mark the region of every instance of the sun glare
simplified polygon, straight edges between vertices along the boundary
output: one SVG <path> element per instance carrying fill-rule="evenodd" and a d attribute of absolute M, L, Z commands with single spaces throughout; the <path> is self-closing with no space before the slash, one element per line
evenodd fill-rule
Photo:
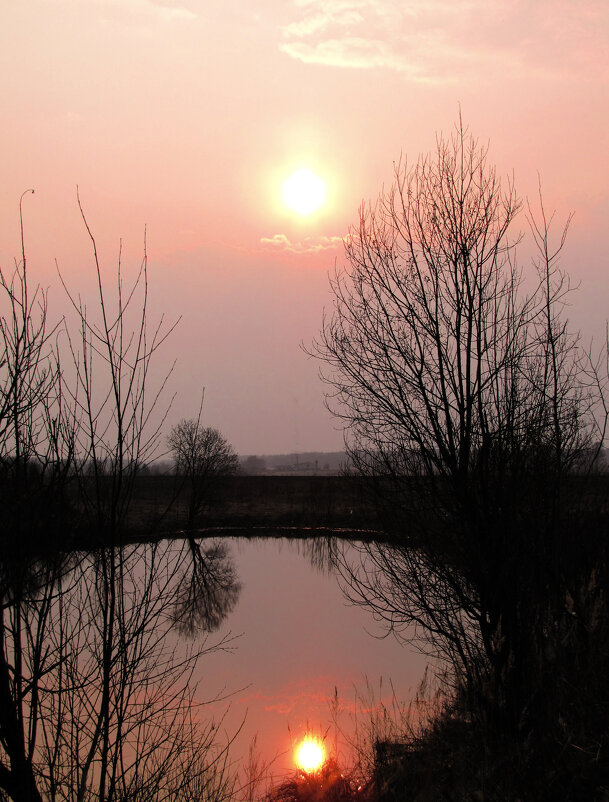
<path fill-rule="evenodd" d="M 298 745 L 296 752 L 296 762 L 299 768 L 306 772 L 314 772 L 321 768 L 324 761 L 325 756 L 323 744 L 317 739 L 307 735 L 302 742 Z"/>
<path fill-rule="evenodd" d="M 303 168 L 292 174 L 283 184 L 283 198 L 286 206 L 302 215 L 307 215 L 318 209 L 325 202 L 326 188 L 324 181 L 307 168 Z"/>

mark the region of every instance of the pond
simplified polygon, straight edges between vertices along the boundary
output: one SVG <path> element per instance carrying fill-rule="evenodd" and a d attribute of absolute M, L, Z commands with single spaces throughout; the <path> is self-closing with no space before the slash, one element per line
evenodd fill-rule
<path fill-rule="evenodd" d="M 281 780 L 294 771 L 294 748 L 307 732 L 325 739 L 326 749 L 346 770 L 354 764 L 353 742 L 387 711 L 409 705 L 425 671 L 425 658 L 399 644 L 364 608 L 350 605 L 317 547 L 332 540 L 244 539 L 230 538 L 194 540 L 182 537 L 90 551 L 68 552 L 30 563 L 6 562 L 4 573 L 0 690 L 9 704 L 0 705 L 0 732 L 13 732 L 22 721 L 22 738 L 7 738 L 5 748 L 15 787 L 32 789 L 32 799 L 61 798 L 139 799 L 228 798 L 234 772 L 247 770 L 253 744 L 255 760 L 268 781 Z"/>
<path fill-rule="evenodd" d="M 248 750 L 256 737 L 256 752 L 273 776 L 280 777 L 294 770 L 294 745 L 308 730 L 325 737 L 331 750 L 336 750 L 340 765 L 353 761 L 352 738 L 369 727 L 371 715 L 383 705 L 390 711 L 395 705 L 406 705 L 414 696 L 428 663 L 422 655 L 398 642 L 367 609 L 348 603 L 335 574 L 322 564 L 313 541 L 227 538 L 223 541 L 232 557 L 242 589 L 237 603 L 216 635 L 236 637 L 230 651 L 213 653 L 201 663 L 201 688 L 232 693 L 230 699 L 215 708 L 229 708 L 222 725 L 229 735 L 242 725 L 230 753 L 238 764 L 248 760 Z"/>

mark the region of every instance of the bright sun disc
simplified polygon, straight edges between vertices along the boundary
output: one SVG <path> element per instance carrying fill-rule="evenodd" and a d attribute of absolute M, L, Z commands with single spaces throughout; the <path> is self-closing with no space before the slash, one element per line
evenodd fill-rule
<path fill-rule="evenodd" d="M 295 172 L 283 184 L 283 196 L 285 205 L 300 214 L 307 215 L 319 208 L 325 200 L 326 188 L 324 181 L 306 167 Z"/>
<path fill-rule="evenodd" d="M 306 772 L 310 772 L 318 770 L 322 765 L 324 761 L 324 749 L 322 744 L 319 740 L 307 736 L 298 747 L 296 753 L 296 761 L 299 768 Z"/>

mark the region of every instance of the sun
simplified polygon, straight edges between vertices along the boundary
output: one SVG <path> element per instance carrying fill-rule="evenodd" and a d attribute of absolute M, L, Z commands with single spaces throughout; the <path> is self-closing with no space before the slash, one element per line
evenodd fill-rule
<path fill-rule="evenodd" d="M 297 746 L 295 757 L 297 766 L 305 772 L 314 772 L 321 768 L 324 762 L 325 756 L 324 748 L 321 741 L 311 736 L 306 736 L 301 743 Z"/>
<path fill-rule="evenodd" d="M 283 184 L 283 199 L 286 206 L 301 215 L 309 215 L 324 204 L 326 193 L 326 186 L 324 181 L 307 168 L 303 168 L 293 173 Z"/>

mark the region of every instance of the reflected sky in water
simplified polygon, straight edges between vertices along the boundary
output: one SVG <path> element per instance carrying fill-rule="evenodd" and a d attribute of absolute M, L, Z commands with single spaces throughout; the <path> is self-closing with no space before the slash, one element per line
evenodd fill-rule
<path fill-rule="evenodd" d="M 246 760 L 251 740 L 257 733 L 257 749 L 263 761 L 273 761 L 272 774 L 279 775 L 293 769 L 292 746 L 308 729 L 326 734 L 331 747 L 338 741 L 338 758 L 344 762 L 349 760 L 349 749 L 344 738 L 334 725 L 331 709 L 336 687 L 341 706 L 337 722 L 346 735 L 352 734 L 355 724 L 354 709 L 369 706 L 370 695 L 366 690 L 367 683 L 374 691 L 375 701 L 391 705 L 392 686 L 399 700 L 407 702 L 414 694 L 424 672 L 426 659 L 398 643 L 393 636 L 383 638 L 384 629 L 367 610 L 347 604 L 335 576 L 312 566 L 300 543 L 283 540 L 261 540 L 227 539 L 242 589 L 238 603 L 216 635 L 231 633 L 237 637 L 234 651 L 210 655 L 201 665 L 199 697 L 205 698 L 222 687 L 233 694 L 223 726 L 229 734 L 247 717 L 231 753 L 237 762 Z M 359 722 L 365 726 L 367 716 L 359 711 Z"/>

